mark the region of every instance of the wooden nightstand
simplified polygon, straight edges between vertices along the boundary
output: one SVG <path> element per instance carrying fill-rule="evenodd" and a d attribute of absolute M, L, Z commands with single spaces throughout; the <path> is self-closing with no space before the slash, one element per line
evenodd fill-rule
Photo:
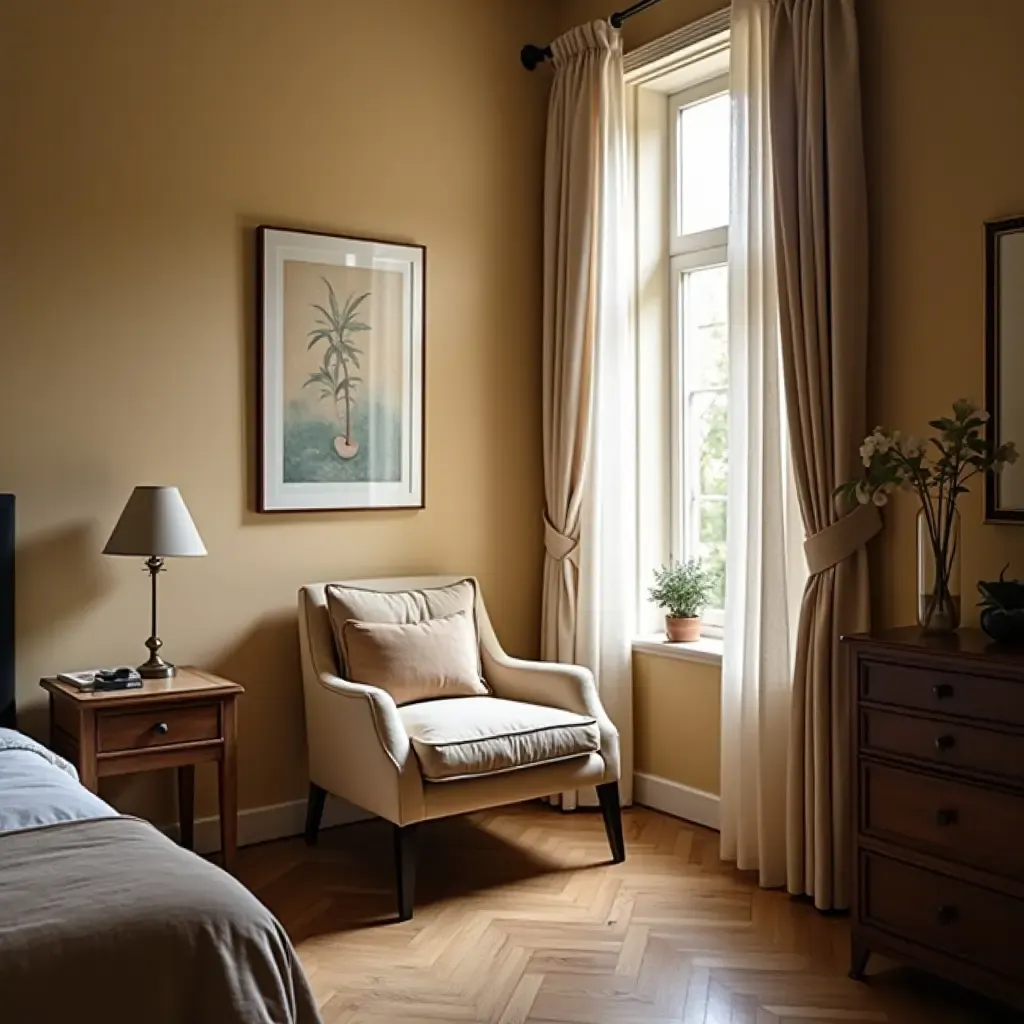
<path fill-rule="evenodd" d="M 199 763 L 217 761 L 218 768 L 222 862 L 227 871 L 232 869 L 237 846 L 236 698 L 245 691 L 242 686 L 194 668 L 180 668 L 172 679 L 145 681 L 140 689 L 109 692 L 83 692 L 54 678 L 44 678 L 40 684 L 50 695 L 51 748 L 76 765 L 83 785 L 95 793 L 99 778 L 162 768 L 177 767 L 181 844 L 192 850 L 194 842 L 194 766 Z"/>

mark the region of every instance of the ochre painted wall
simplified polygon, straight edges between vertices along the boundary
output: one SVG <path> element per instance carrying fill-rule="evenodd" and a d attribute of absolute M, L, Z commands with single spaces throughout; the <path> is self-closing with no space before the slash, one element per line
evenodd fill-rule
<path fill-rule="evenodd" d="M 635 753 L 636 771 L 660 777 L 712 794 L 720 793 L 721 673 L 719 666 L 677 660 L 657 655 L 635 652 L 633 656 Z"/>
<path fill-rule="evenodd" d="M 5 138 L 0 169 L 0 488 L 18 494 L 18 692 L 28 730 L 46 734 L 38 676 L 67 668 L 142 660 L 149 621 L 147 582 L 135 560 L 103 558 L 99 551 L 135 483 L 179 485 L 210 551 L 207 559 L 174 561 L 161 579 L 161 626 L 169 658 L 222 672 L 248 688 L 240 708 L 240 802 L 245 808 L 301 797 L 306 781 L 294 594 L 302 582 L 342 577 L 447 571 L 478 574 L 500 634 L 510 650 L 529 655 L 537 648 L 541 554 L 540 373 L 542 167 L 547 82 L 518 67 L 518 46 L 555 30 L 547 0 L 287 0 L 180 0 L 169 2 L 46 0 L 5 4 L 0 19 L 0 120 Z M 426 511 L 261 516 L 254 513 L 254 225 L 269 223 L 422 243 L 428 247 Z M 167 816 L 170 785 L 118 779 L 103 791 L 122 807 Z M 207 776 L 198 812 L 212 810 Z"/>
<path fill-rule="evenodd" d="M 925 0 L 867 0 L 861 3 L 862 71 L 870 211 L 871 255 L 870 420 L 919 434 L 960 395 L 984 400 L 984 278 L 983 221 L 1024 211 L 1024 141 L 1016 130 L 1024 87 L 1024 67 L 1017 42 L 1024 33 L 1024 4 L 1016 0 L 987 0 L 969 5 Z M 914 502 L 901 494 L 873 551 L 875 609 L 882 624 L 913 622 L 915 597 Z M 1014 574 L 1024 575 L 1024 528 L 984 524 L 980 481 L 975 480 L 973 492 L 962 500 L 964 609 L 967 622 L 977 623 L 977 579 L 995 577 L 1008 561 Z"/>

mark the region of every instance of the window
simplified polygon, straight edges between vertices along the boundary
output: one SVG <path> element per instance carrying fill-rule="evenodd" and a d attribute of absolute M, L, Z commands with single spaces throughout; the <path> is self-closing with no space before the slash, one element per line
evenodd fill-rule
<path fill-rule="evenodd" d="M 723 625 L 726 542 L 728 373 L 728 290 L 727 255 L 729 208 L 730 110 L 727 78 L 719 76 L 672 95 L 668 103 L 670 168 L 669 179 L 670 252 L 671 444 L 670 527 L 673 558 L 699 558 L 720 577 L 712 603 L 704 612 L 705 625 L 719 631 Z"/>
<path fill-rule="evenodd" d="M 653 637 L 651 649 L 672 657 L 708 660 L 721 657 L 727 506 L 728 330 L 728 256 L 731 144 L 729 9 L 724 9 L 625 55 L 631 163 L 635 186 L 633 327 L 636 343 L 638 536 L 637 540 L 638 600 L 636 621 L 639 637 Z M 668 560 L 698 557 L 721 577 L 711 605 L 703 611 L 705 641 L 698 645 L 664 645 L 664 612 L 646 598 L 654 571 Z"/>

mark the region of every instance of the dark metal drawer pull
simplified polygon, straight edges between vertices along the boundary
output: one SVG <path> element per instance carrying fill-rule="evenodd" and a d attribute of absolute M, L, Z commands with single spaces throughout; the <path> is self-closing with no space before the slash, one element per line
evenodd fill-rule
<path fill-rule="evenodd" d="M 954 808 L 944 808 L 938 810 L 936 814 L 936 823 L 940 826 L 948 826 L 958 823 L 958 811 Z"/>
<path fill-rule="evenodd" d="M 948 751 L 955 746 L 955 737 L 951 735 L 940 735 L 935 740 L 935 747 L 940 752 Z"/>
<path fill-rule="evenodd" d="M 956 906 L 946 905 L 938 907 L 937 916 L 937 920 L 939 924 L 946 925 L 954 923 L 959 915 Z"/>
<path fill-rule="evenodd" d="M 954 696 L 954 689 L 952 685 L 947 683 L 940 683 L 933 686 L 932 691 L 935 698 L 940 700 L 950 698 Z"/>
<path fill-rule="evenodd" d="M 154 730 L 157 734 L 162 735 L 166 735 L 169 731 L 169 725 L 165 722 L 159 722 L 154 726 Z"/>

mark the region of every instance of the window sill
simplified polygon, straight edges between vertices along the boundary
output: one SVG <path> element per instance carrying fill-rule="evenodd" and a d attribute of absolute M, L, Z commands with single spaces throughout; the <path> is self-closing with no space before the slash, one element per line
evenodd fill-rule
<path fill-rule="evenodd" d="M 683 643 L 674 643 L 667 641 L 665 634 L 652 634 L 633 638 L 632 643 L 632 651 L 678 660 L 716 665 L 721 666 L 724 648 L 724 643 L 722 639 L 707 637 L 701 637 L 698 641 Z"/>

